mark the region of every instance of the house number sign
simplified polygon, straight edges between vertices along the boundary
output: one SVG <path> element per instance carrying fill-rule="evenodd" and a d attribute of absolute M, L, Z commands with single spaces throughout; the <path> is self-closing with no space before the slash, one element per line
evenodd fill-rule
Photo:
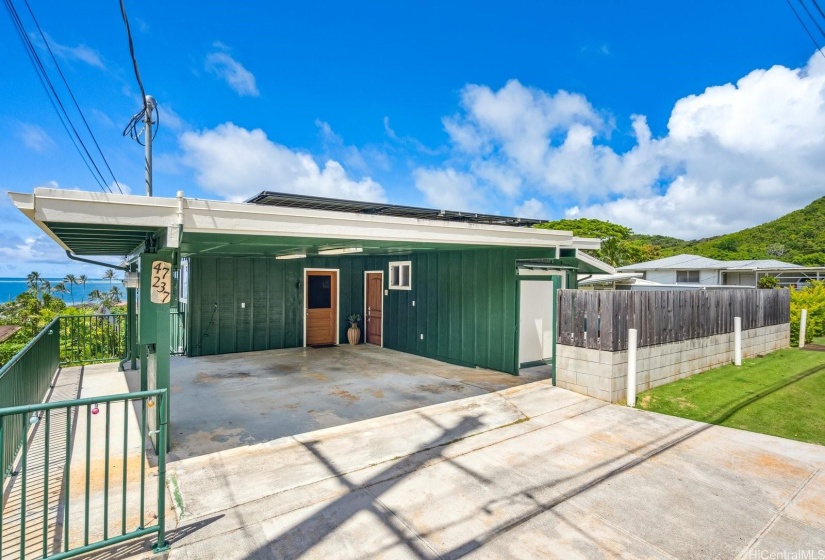
<path fill-rule="evenodd" d="M 152 263 L 151 286 L 150 299 L 152 303 L 158 303 L 163 304 L 169 302 L 171 297 L 171 264 L 164 261 L 155 261 Z"/>

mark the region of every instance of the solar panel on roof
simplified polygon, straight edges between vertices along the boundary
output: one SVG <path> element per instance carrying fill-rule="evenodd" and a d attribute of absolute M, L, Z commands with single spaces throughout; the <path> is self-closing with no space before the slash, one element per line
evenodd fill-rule
<path fill-rule="evenodd" d="M 543 222 L 539 220 L 493 215 L 432 209 L 370 202 L 357 201 L 264 191 L 259 194 L 247 200 L 247 203 L 282 207 L 353 213 L 433 220 L 510 226 L 517 227 L 529 227 Z"/>

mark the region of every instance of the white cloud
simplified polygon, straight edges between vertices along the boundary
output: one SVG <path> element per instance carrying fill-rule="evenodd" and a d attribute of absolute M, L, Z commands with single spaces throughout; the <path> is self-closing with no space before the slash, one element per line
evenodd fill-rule
<path fill-rule="evenodd" d="M 44 33 L 45 39 L 55 56 L 67 61 L 79 61 L 102 70 L 107 69 L 100 54 L 95 50 L 83 44 L 72 47 L 58 43 L 49 34 Z M 42 38 L 39 34 L 31 33 L 30 36 L 34 44 L 43 51 L 47 50 Z"/>
<path fill-rule="evenodd" d="M 29 123 L 20 123 L 18 132 L 20 138 L 24 145 L 33 150 L 41 153 L 54 146 L 55 143 L 48 133 L 43 128 L 38 125 Z"/>
<path fill-rule="evenodd" d="M 351 179 L 339 162 L 329 159 L 320 167 L 309 153 L 297 152 L 271 141 L 261 129 L 248 130 L 229 122 L 212 129 L 185 132 L 180 137 L 184 164 L 194 169 L 197 182 L 203 188 L 231 200 L 242 200 L 263 190 L 270 190 L 357 200 L 386 201 L 384 190 L 380 184 L 368 177 L 357 180 Z"/>
<path fill-rule="evenodd" d="M 664 136 L 654 138 L 643 115 L 632 115 L 631 124 L 635 144 L 627 151 L 619 152 L 608 144 L 615 127 L 611 118 L 596 110 L 582 95 L 561 91 L 551 94 L 511 81 L 497 92 L 485 86 L 467 85 L 462 92 L 460 113 L 443 121 L 453 147 L 452 155 L 440 171 L 460 177 L 467 197 L 490 191 L 509 200 L 526 200 L 517 209 L 530 207 L 532 201 L 568 205 L 568 215 L 605 218 L 632 227 L 637 231 L 691 238 L 710 236 L 752 226 L 802 206 L 821 195 L 825 175 L 825 62 L 814 56 L 804 68 L 792 69 L 780 66 L 754 71 L 733 84 L 710 87 L 703 92 L 676 101 Z"/>
<path fill-rule="evenodd" d="M 549 213 L 544 203 L 534 198 L 530 198 L 514 208 L 514 215 L 521 218 L 540 219 L 548 219 Z"/>
<path fill-rule="evenodd" d="M 483 211 L 485 206 L 484 202 L 475 179 L 472 175 L 459 172 L 452 168 L 440 169 L 430 169 L 418 168 L 413 171 L 416 188 L 424 194 L 428 204 L 438 209 L 460 211 Z"/>
<path fill-rule="evenodd" d="M 239 96 L 253 96 L 257 97 L 260 94 L 256 84 L 256 80 L 254 75 L 228 53 L 228 46 L 216 41 L 213 45 L 217 50 L 210 53 L 206 56 L 205 63 L 206 70 L 225 81 Z"/>

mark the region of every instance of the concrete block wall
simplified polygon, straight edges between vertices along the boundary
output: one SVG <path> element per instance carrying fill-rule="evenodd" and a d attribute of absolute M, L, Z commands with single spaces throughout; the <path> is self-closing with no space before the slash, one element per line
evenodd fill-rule
<path fill-rule="evenodd" d="M 641 348 L 637 349 L 637 393 L 729 363 L 733 362 L 734 340 L 733 332 L 712 336 Z M 557 360 L 556 373 L 558 386 L 610 402 L 617 402 L 626 399 L 627 351 L 613 352 L 557 344 Z M 742 351 L 744 359 L 790 346 L 790 324 L 777 325 L 742 331 Z"/>

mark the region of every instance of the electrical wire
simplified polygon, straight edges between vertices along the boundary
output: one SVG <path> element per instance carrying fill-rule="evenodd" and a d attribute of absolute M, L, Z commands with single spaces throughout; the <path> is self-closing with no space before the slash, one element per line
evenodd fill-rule
<path fill-rule="evenodd" d="M 144 111 L 148 110 L 145 91 L 140 75 L 133 42 L 129 23 L 125 7 L 124 0 L 120 0 L 120 6 L 122 18 L 125 25 L 127 36 L 130 54 L 137 82 L 141 93 L 141 97 L 144 107 Z"/>
<path fill-rule="evenodd" d="M 825 55 L 813 35 L 808 29 L 803 20 L 794 8 L 790 1 L 791 0 L 786 0 L 787 5 L 788 5 L 794 14 L 813 43 L 818 52 L 825 58 Z"/>
<path fill-rule="evenodd" d="M 820 7 L 818 2 L 816 1 L 818 0 L 812 0 L 813 3 L 816 8 L 824 20 L 825 18 L 825 11 Z"/>
<path fill-rule="evenodd" d="M 105 178 L 99 169 L 68 114 L 37 53 L 14 5 L 11 0 L 4 0 L 4 4 L 11 18 L 16 31 L 22 42 L 27 55 L 44 90 L 62 125 L 82 160 L 100 188 L 105 192 L 112 192 Z"/>
<path fill-rule="evenodd" d="M 133 115 L 123 132 L 123 136 L 129 136 L 142 146 L 146 144 L 140 138 L 142 134 L 151 134 L 151 138 L 154 139 L 159 129 L 159 111 L 156 105 L 152 108 L 155 112 L 155 120 L 149 122 L 150 131 L 147 131 L 145 124 L 142 129 L 138 130 L 138 124 L 143 122 L 148 112 L 151 116 L 144 87 L 141 79 L 129 22 L 125 7 L 124 0 L 120 0 L 121 15 L 125 26 L 130 54 L 136 79 L 139 87 L 143 103 L 143 108 L 137 113 Z M 154 129 L 152 131 L 152 125 L 154 125 Z"/>
<path fill-rule="evenodd" d="M 824 39 L 825 37 L 825 32 L 811 12 L 809 10 L 806 4 L 801 0 L 799 0 L 800 5 L 801 5 Z"/>
<path fill-rule="evenodd" d="M 119 192 L 123 195 L 123 191 L 110 166 L 81 108 L 50 46 L 45 34 L 42 29 L 28 1 L 29 0 L 23 0 L 35 25 L 65 86 L 90 136 L 113 180 Z"/>

